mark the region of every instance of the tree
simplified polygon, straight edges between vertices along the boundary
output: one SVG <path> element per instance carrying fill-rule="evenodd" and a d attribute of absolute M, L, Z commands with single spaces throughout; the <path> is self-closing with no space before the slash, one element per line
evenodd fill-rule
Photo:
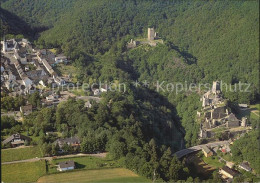
<path fill-rule="evenodd" d="M 52 153 L 52 145 L 45 142 L 45 144 L 44 142 L 42 146 L 41 147 L 42 151 L 44 156 L 50 156 Z"/>
<path fill-rule="evenodd" d="M 60 148 L 58 144 L 59 143 L 53 143 L 52 146 L 51 154 L 53 155 L 57 155 L 59 150 L 60 150 Z"/>

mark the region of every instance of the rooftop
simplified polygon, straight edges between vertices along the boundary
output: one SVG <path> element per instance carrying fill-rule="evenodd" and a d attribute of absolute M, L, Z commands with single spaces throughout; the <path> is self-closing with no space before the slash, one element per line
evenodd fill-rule
<path fill-rule="evenodd" d="M 62 168 L 75 167 L 75 165 L 74 161 L 70 160 L 70 161 L 61 162 L 59 163 L 59 167 Z"/>
<path fill-rule="evenodd" d="M 230 168 L 226 166 L 225 166 L 221 169 L 224 171 L 233 176 L 235 176 L 239 173 L 237 171 Z"/>
<path fill-rule="evenodd" d="M 202 148 L 206 153 L 210 153 L 211 151 L 207 146 L 203 146 Z"/>

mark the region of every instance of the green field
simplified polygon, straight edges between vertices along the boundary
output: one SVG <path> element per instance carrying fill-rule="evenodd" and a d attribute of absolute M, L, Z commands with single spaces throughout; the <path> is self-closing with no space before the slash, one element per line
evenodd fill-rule
<path fill-rule="evenodd" d="M 27 147 L 14 149 L 10 148 L 8 149 L 2 149 L 1 152 L 1 161 L 3 162 L 7 162 L 20 160 L 29 159 L 37 157 L 42 157 L 41 151 L 39 147 L 37 146 L 33 146 L 35 147 Z"/>
<path fill-rule="evenodd" d="M 45 161 L 41 160 L 43 161 L 31 162 L 22 163 L 10 164 L 3 165 L 1 166 L 2 172 L 2 181 L 5 182 L 14 182 L 18 183 L 19 182 L 33 182 L 37 181 L 40 177 L 46 174 L 46 165 Z"/>
<path fill-rule="evenodd" d="M 77 68 L 72 65 L 70 65 L 58 64 L 55 68 L 54 66 L 54 70 L 60 75 L 65 76 L 70 74 L 72 79 L 72 82 L 77 82 L 76 76 L 78 72 Z"/>
<path fill-rule="evenodd" d="M 74 158 L 58 159 L 52 160 L 52 161 L 48 163 L 48 172 L 51 173 L 59 172 L 56 170 L 57 168 L 55 165 L 63 161 L 73 160 L 75 163 L 77 169 L 96 169 L 111 168 L 115 168 L 120 167 L 118 163 L 116 161 L 108 159 L 109 158 L 101 158 L 95 157 L 88 156 L 84 157 L 78 157 Z"/>
<path fill-rule="evenodd" d="M 57 174 L 47 175 L 42 177 L 37 181 L 40 183 L 46 182 L 50 183 L 55 182 L 102 182 L 152 182 L 144 178 L 137 175 L 131 171 L 123 168 L 112 168 L 114 169 L 110 169 L 90 170 L 86 170 L 70 172 L 66 172 Z"/>
<path fill-rule="evenodd" d="M 260 102 L 259 104 L 251 105 L 250 106 L 251 109 L 254 109 L 260 111 Z"/>
<path fill-rule="evenodd" d="M 203 156 L 202 158 L 205 163 L 211 166 L 216 168 L 220 168 L 224 166 L 225 164 L 221 162 L 219 162 L 218 157 L 214 156 L 208 157 Z"/>

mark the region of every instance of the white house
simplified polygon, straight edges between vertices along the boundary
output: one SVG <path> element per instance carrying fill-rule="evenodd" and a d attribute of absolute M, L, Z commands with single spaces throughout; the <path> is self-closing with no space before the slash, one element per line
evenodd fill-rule
<path fill-rule="evenodd" d="M 43 59 L 41 60 L 46 69 L 50 74 L 50 75 L 54 75 L 55 72 L 54 71 L 47 61 L 46 59 Z"/>
<path fill-rule="evenodd" d="M 29 88 L 33 83 L 28 77 L 24 77 L 23 79 L 23 83 L 26 88 Z"/>
<path fill-rule="evenodd" d="M 58 166 L 57 170 L 60 171 L 72 170 L 75 169 L 75 165 L 74 161 L 70 160 L 71 161 L 60 162 L 58 165 Z"/>
<path fill-rule="evenodd" d="M 100 91 L 103 92 L 107 92 L 110 88 L 106 83 L 104 86 L 103 84 L 100 88 Z"/>
<path fill-rule="evenodd" d="M 1 66 L 1 73 L 5 71 L 3 70 L 5 70 L 3 66 Z"/>
<path fill-rule="evenodd" d="M 59 57 L 55 57 L 55 64 L 66 62 L 67 62 L 67 57 L 63 56 L 57 56 Z"/>
<path fill-rule="evenodd" d="M 61 86 L 66 85 L 66 81 L 59 77 L 57 77 L 53 76 L 54 82 Z"/>
<path fill-rule="evenodd" d="M 59 98 L 59 96 L 57 95 L 50 95 L 46 97 L 46 100 L 49 101 L 53 101 Z"/>
<path fill-rule="evenodd" d="M 238 166 L 241 170 L 242 169 L 248 172 L 252 171 L 252 168 L 250 167 L 248 162 L 243 162 Z"/>
<path fill-rule="evenodd" d="M 15 45 L 18 43 L 13 39 L 5 41 L 1 41 L 2 47 L 2 49 L 3 53 L 13 51 L 15 49 Z"/>
<path fill-rule="evenodd" d="M 100 95 L 100 90 L 98 89 L 96 89 L 92 92 L 94 92 L 94 95 Z"/>
<path fill-rule="evenodd" d="M 46 87 L 46 86 L 43 80 L 40 80 L 39 83 L 40 84 L 44 87 Z"/>
<path fill-rule="evenodd" d="M 84 107 L 89 108 L 93 107 L 91 106 L 93 105 L 89 102 L 91 101 L 87 101 L 87 103 L 86 101 Z"/>

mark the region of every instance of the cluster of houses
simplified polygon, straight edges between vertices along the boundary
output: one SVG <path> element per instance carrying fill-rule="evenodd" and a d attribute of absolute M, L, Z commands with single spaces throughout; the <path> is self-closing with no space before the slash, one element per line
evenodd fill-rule
<path fill-rule="evenodd" d="M 13 148 L 26 145 L 26 141 L 28 145 L 32 139 L 31 138 L 21 134 L 17 133 L 15 134 L 14 134 L 5 139 L 2 143 L 4 145 L 9 146 Z M 58 152 L 62 153 L 64 152 L 63 150 L 63 146 L 66 144 L 72 146 L 72 147 L 76 147 L 80 146 L 80 142 L 79 138 L 75 137 L 70 137 L 72 138 L 60 138 L 55 141 L 54 144 L 58 144 L 60 151 Z M 60 162 L 57 166 L 57 170 L 60 171 L 72 170 L 75 169 L 75 162 L 70 160 L 71 161 Z M 49 131 L 48 135 L 50 133 Z"/>
<path fill-rule="evenodd" d="M 219 161 L 224 161 L 226 165 L 219 169 L 219 174 L 220 174 L 222 179 L 227 182 L 232 182 L 233 179 L 241 173 L 235 169 L 237 167 L 238 169 L 243 170 L 249 172 L 253 171 L 248 162 L 245 161 L 241 163 L 237 166 L 235 167 L 235 163 L 228 161 L 227 161 L 222 158 L 221 157 Z M 215 147 L 212 149 L 209 147 L 205 145 L 202 147 L 202 151 L 205 157 L 210 157 L 217 153 L 218 150 L 220 150 L 224 153 L 230 153 L 231 156 L 232 154 L 229 145 L 226 144 L 220 147 Z"/>
<path fill-rule="evenodd" d="M 1 65 L 1 89 L 5 88 L 11 93 L 18 95 L 23 95 L 30 94 L 36 91 L 36 86 L 41 85 L 44 87 L 49 86 L 57 86 L 64 85 L 69 81 L 69 77 L 64 77 L 58 76 L 56 72 L 53 70 L 53 66 L 59 63 L 67 63 L 68 59 L 63 55 L 56 55 L 50 51 L 45 49 L 34 49 L 31 44 L 27 39 L 11 39 L 1 41 L 2 48 Z"/>
<path fill-rule="evenodd" d="M 39 49 L 33 48 L 30 42 L 26 39 L 11 39 L 7 40 L 1 41 L 2 46 L 1 63 L 1 89 L 7 93 L 11 96 L 26 95 L 34 93 L 36 91 L 38 91 L 43 99 L 41 101 L 42 106 L 47 107 L 57 106 L 61 101 L 67 100 L 68 96 L 67 98 L 64 94 L 63 99 L 53 91 L 48 91 L 48 89 L 43 88 L 50 87 L 52 88 L 57 87 L 70 86 L 70 82 L 71 80 L 69 76 L 64 77 L 60 76 L 54 71 L 53 67 L 60 63 L 67 63 L 69 62 L 66 56 L 62 55 L 63 54 L 56 55 L 49 50 L 45 49 Z M 98 97 L 102 92 L 106 92 L 110 89 L 108 85 L 102 85 L 92 89 L 93 95 Z M 20 107 L 20 112 L 26 115 L 30 114 L 33 110 L 33 106 L 28 104 Z M 86 107 L 90 107 L 92 106 L 90 102 L 86 100 Z"/>
<path fill-rule="evenodd" d="M 13 134 L 5 139 L 2 143 L 5 145 L 9 145 L 14 148 L 15 147 L 24 146 L 27 140 L 28 144 L 30 143 L 32 139 L 31 138 L 26 136 L 19 133 L 15 133 L 17 134 Z M 55 143 L 53 144 L 58 144 L 59 147 L 61 151 L 59 152 L 63 152 L 62 150 L 64 145 L 66 144 L 73 147 L 79 147 L 81 142 L 79 138 L 77 137 L 71 137 L 67 138 L 59 138 L 53 142 Z M 46 132 L 46 135 L 50 135 L 54 133 L 55 132 Z"/>
<path fill-rule="evenodd" d="M 242 127 L 246 127 L 247 125 L 247 118 L 243 117 L 240 121 L 235 115 L 235 114 L 229 112 L 226 102 L 227 101 L 222 98 L 221 93 L 220 82 L 216 81 L 213 84 L 212 89 L 208 91 L 203 95 L 201 99 L 202 103 L 202 111 L 197 111 L 197 116 L 199 120 L 200 118 L 201 123 L 200 128 L 200 138 L 209 138 L 214 137 L 215 133 L 211 130 L 218 128 L 223 127 L 230 129 L 231 128 L 235 128 L 240 126 Z"/>

